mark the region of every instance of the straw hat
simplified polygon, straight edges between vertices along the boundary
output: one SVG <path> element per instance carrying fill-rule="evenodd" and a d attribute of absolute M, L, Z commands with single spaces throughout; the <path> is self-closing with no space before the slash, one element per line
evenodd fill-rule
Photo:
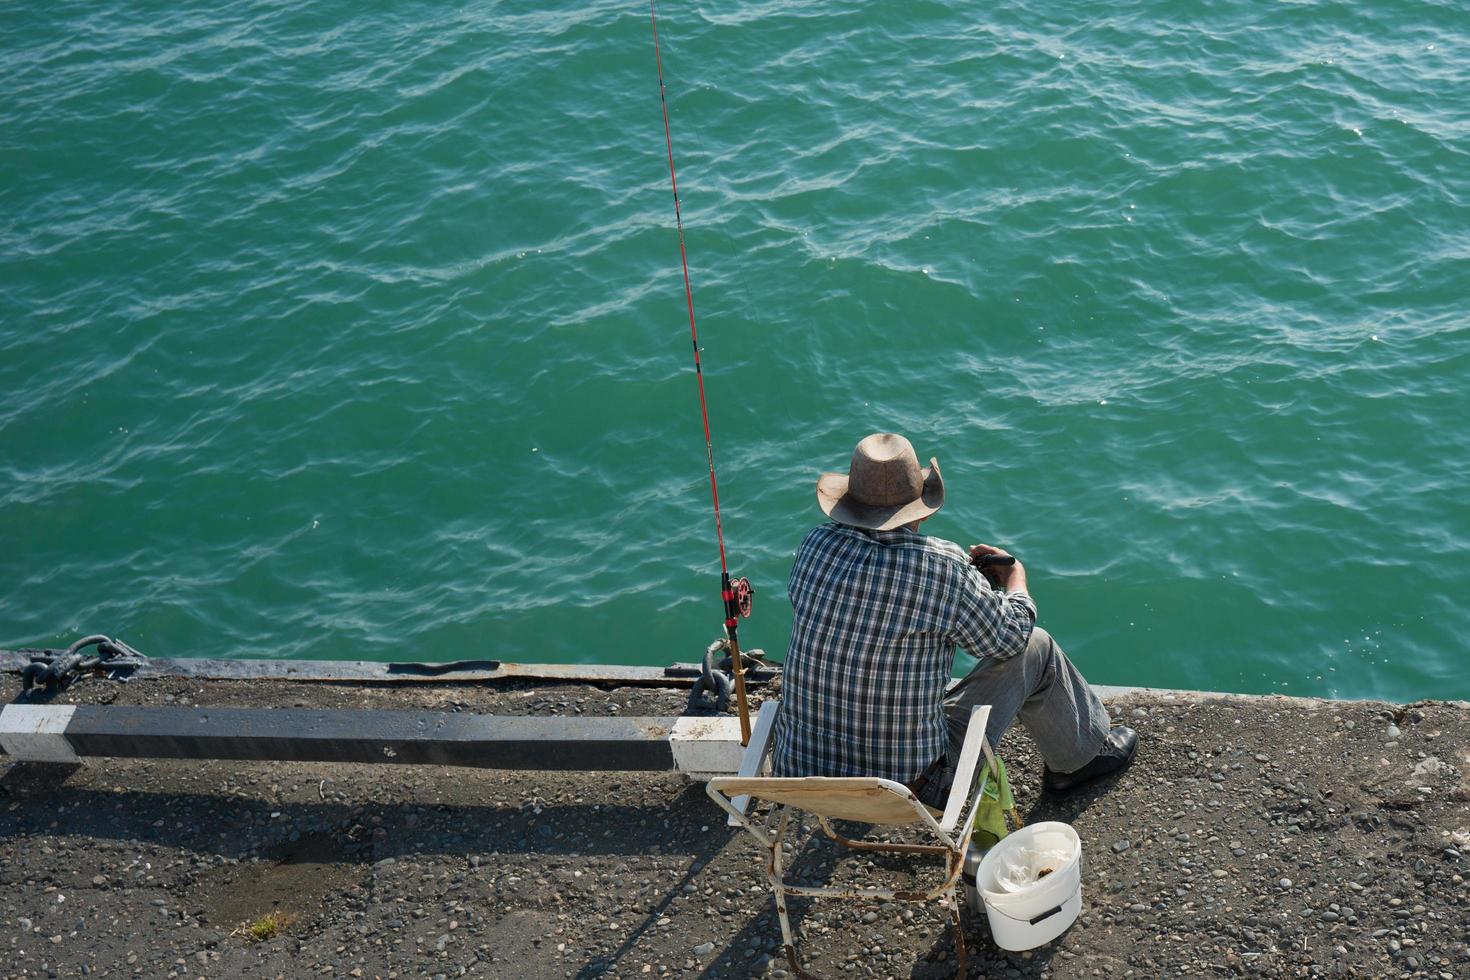
<path fill-rule="evenodd" d="M 824 472 L 817 482 L 817 495 L 820 508 L 834 520 L 845 525 L 874 530 L 889 530 L 929 516 L 938 511 L 944 502 L 944 487 L 937 460 L 931 458 L 929 467 L 921 469 L 914 449 L 907 438 L 893 433 L 874 433 L 859 442 L 852 456 L 848 474 Z"/>

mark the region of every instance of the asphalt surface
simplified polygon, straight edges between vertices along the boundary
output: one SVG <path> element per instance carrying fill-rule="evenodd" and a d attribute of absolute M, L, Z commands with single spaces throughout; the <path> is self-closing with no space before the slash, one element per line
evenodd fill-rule
<path fill-rule="evenodd" d="M 788 972 L 758 847 L 725 824 L 699 785 L 673 774 L 507 772 L 390 766 L 104 760 L 73 768 L 0 760 L 0 975 L 15 977 L 409 977 L 780 976 Z M 1462 978 L 1470 972 L 1470 704 L 1437 702 L 1400 706 L 1271 698 L 1187 699 L 1128 694 L 1108 706 L 1142 736 L 1137 764 L 1118 778 L 1059 800 L 1040 796 L 1040 764 L 1020 729 L 1002 746 L 1025 817 L 1070 821 L 1084 840 L 1084 914 L 1060 940 L 1024 955 L 994 948 L 983 916 L 964 915 L 972 977 L 1348 976 Z M 57 700 L 94 703 L 423 708 L 525 714 L 676 715 L 685 701 L 681 691 L 560 684 L 369 686 L 163 679 L 120 684 L 89 679 Z M 826 976 L 952 977 L 954 947 L 940 908 L 794 901 L 806 965 Z M 919 883 L 933 879 L 934 865 L 854 856 L 800 834 L 796 877 L 810 882 Z M 269 939 L 248 935 L 273 913 L 280 927 Z M 0 694 L 13 701 L 19 684 L 5 676 Z"/>

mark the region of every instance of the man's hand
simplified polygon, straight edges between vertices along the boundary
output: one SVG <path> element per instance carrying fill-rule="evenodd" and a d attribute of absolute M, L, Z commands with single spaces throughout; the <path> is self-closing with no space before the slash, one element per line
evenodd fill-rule
<path fill-rule="evenodd" d="M 1014 564 L 982 568 L 981 572 L 992 585 L 1008 592 L 1027 592 L 1026 574 L 1022 564 L 1017 559 Z M 986 544 L 975 544 L 970 547 L 971 560 L 987 555 L 994 555 L 1012 557 L 1008 551 Z"/>

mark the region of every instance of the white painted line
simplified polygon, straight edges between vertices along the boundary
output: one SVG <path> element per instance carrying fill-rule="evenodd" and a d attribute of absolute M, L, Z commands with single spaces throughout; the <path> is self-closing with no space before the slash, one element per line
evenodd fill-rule
<path fill-rule="evenodd" d="M 675 770 L 691 774 L 732 774 L 739 768 L 743 749 L 740 743 L 739 719 L 732 717 L 681 717 L 675 722 L 669 737 Z"/>
<path fill-rule="evenodd" d="M 64 733 L 76 709 L 74 705 L 32 705 L 8 704 L 0 712 L 0 745 L 10 757 L 20 761 L 74 763 L 79 761 L 76 753 L 66 738 Z"/>

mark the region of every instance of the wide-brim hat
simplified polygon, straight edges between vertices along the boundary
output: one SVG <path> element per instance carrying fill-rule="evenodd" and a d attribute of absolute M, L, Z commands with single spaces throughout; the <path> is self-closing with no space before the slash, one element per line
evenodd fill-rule
<path fill-rule="evenodd" d="M 869 530 L 890 530 L 934 514 L 944 503 L 944 486 L 937 460 L 932 458 L 928 467 L 921 468 L 916 454 L 908 439 L 894 433 L 874 433 L 859 442 L 852 456 L 848 473 L 826 472 L 817 481 L 817 500 L 823 512 L 839 523 Z"/>

